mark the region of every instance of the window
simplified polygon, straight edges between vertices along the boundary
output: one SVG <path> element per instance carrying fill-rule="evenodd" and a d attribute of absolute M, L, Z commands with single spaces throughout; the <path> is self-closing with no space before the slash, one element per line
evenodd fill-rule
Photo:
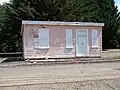
<path fill-rule="evenodd" d="M 43 29 L 39 29 L 39 47 L 42 48 L 49 48 L 49 29 L 47 29 L 41 28 Z"/>
<path fill-rule="evenodd" d="M 98 35 L 98 31 L 96 30 L 92 30 L 92 47 L 98 47 L 98 40 L 97 42 Z"/>
<path fill-rule="evenodd" d="M 72 39 L 72 29 L 66 29 L 66 48 L 73 48 Z"/>
<path fill-rule="evenodd" d="M 38 48 L 39 47 L 39 43 L 38 32 L 37 31 L 39 30 L 35 29 L 32 31 L 33 42 L 34 46 L 34 48 Z"/>

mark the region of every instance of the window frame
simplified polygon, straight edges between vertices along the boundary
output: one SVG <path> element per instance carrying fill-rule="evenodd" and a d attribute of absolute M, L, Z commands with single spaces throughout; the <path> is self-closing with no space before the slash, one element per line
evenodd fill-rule
<path fill-rule="evenodd" d="M 49 49 L 50 47 L 50 40 L 49 29 L 47 28 L 39 28 L 38 31 L 39 45 L 39 47 L 37 48 L 44 49 Z M 48 38 L 47 42 L 47 46 L 41 46 L 40 43 L 41 41 L 39 40 L 43 40 L 40 38 Z M 43 35 L 40 35 L 40 34 L 43 29 L 43 31 L 47 30 L 48 32 L 47 31 L 48 36 L 44 37 L 39 37 Z M 42 33 L 43 33 L 43 32 L 42 31 Z M 46 34 L 45 33 L 45 35 L 46 35 Z"/>
<path fill-rule="evenodd" d="M 93 29 L 92 32 L 92 48 L 98 48 L 99 47 L 98 44 L 98 30 Z M 94 36 L 93 37 L 93 35 L 94 35 Z M 95 39 L 94 40 L 94 38 L 95 38 Z"/>
<path fill-rule="evenodd" d="M 73 38 L 72 33 L 72 29 L 67 29 L 65 30 L 66 34 L 66 48 L 68 49 L 72 49 L 73 47 L 73 43 L 72 36 Z"/>

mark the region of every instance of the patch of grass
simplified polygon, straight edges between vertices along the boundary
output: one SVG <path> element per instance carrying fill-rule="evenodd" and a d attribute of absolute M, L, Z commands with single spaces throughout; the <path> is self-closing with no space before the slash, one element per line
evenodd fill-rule
<path fill-rule="evenodd" d="M 115 56 L 117 57 L 113 57 L 113 59 L 120 59 L 120 56 Z"/>

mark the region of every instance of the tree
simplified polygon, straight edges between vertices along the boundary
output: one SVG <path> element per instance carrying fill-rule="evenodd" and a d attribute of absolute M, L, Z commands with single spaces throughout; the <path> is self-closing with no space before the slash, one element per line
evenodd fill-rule
<path fill-rule="evenodd" d="M 2 22 L 1 21 L 0 26 L 2 31 L 0 33 L 0 51 L 5 52 L 22 51 L 22 40 L 20 35 L 21 25 L 21 21 L 24 20 L 37 20 L 54 21 L 52 20 L 59 21 L 70 21 L 89 22 L 100 22 L 105 23 L 105 26 L 103 28 L 103 48 L 117 48 L 118 45 L 116 44 L 120 44 L 120 38 L 118 35 L 119 17 L 119 13 L 115 4 L 114 0 L 28 0 L 11 0 L 10 3 L 7 3 L 2 6 L 2 12 L 0 12 L 0 18 Z"/>
<path fill-rule="evenodd" d="M 119 13 L 117 7 L 116 5 L 115 7 L 115 2 L 112 0 L 99 0 L 98 5 L 100 7 L 99 11 L 100 9 L 100 13 L 98 14 L 100 14 L 101 22 L 104 22 L 105 24 L 104 28 L 103 29 L 103 48 L 117 48 L 118 44 L 118 38 L 117 38 L 119 26 L 119 20 L 120 18 Z"/>
<path fill-rule="evenodd" d="M 49 7 L 53 5 L 50 5 L 52 4 L 48 5 L 49 2 L 47 2 L 44 0 L 35 0 L 37 1 L 32 0 L 26 1 L 28 0 L 11 0 L 10 3 L 8 3 L 4 4 L 4 8 L 3 8 L 5 12 L 5 16 L 4 20 L 2 20 L 1 28 L 2 30 L 0 34 L 0 48 L 1 52 L 11 52 L 22 51 L 22 39 L 20 34 L 21 26 L 21 21 L 24 20 L 52 20 L 53 13 L 51 12 L 53 8 Z"/>
<path fill-rule="evenodd" d="M 64 15 L 66 16 L 65 19 L 67 21 L 75 21 L 92 22 L 105 23 L 105 26 L 103 28 L 103 48 L 118 48 L 118 47 L 120 44 L 120 39 L 118 31 L 120 25 L 119 21 L 120 23 L 120 15 L 118 11 L 117 6 L 115 6 L 115 4 L 114 0 L 70 0 L 73 2 L 72 3 L 68 2 L 68 4 L 71 4 L 67 6 L 71 6 L 68 15 Z"/>

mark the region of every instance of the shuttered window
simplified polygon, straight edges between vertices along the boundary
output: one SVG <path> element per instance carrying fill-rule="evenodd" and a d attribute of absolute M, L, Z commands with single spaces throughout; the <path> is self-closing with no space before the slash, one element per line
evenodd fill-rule
<path fill-rule="evenodd" d="M 41 28 L 43 29 L 39 29 L 39 44 L 40 48 L 49 48 L 49 29 L 47 29 Z"/>
<path fill-rule="evenodd" d="M 66 48 L 73 48 L 72 39 L 72 29 L 66 29 Z"/>
<path fill-rule="evenodd" d="M 98 30 L 92 30 L 92 47 L 98 47 L 98 40 L 97 42 L 98 34 Z"/>

